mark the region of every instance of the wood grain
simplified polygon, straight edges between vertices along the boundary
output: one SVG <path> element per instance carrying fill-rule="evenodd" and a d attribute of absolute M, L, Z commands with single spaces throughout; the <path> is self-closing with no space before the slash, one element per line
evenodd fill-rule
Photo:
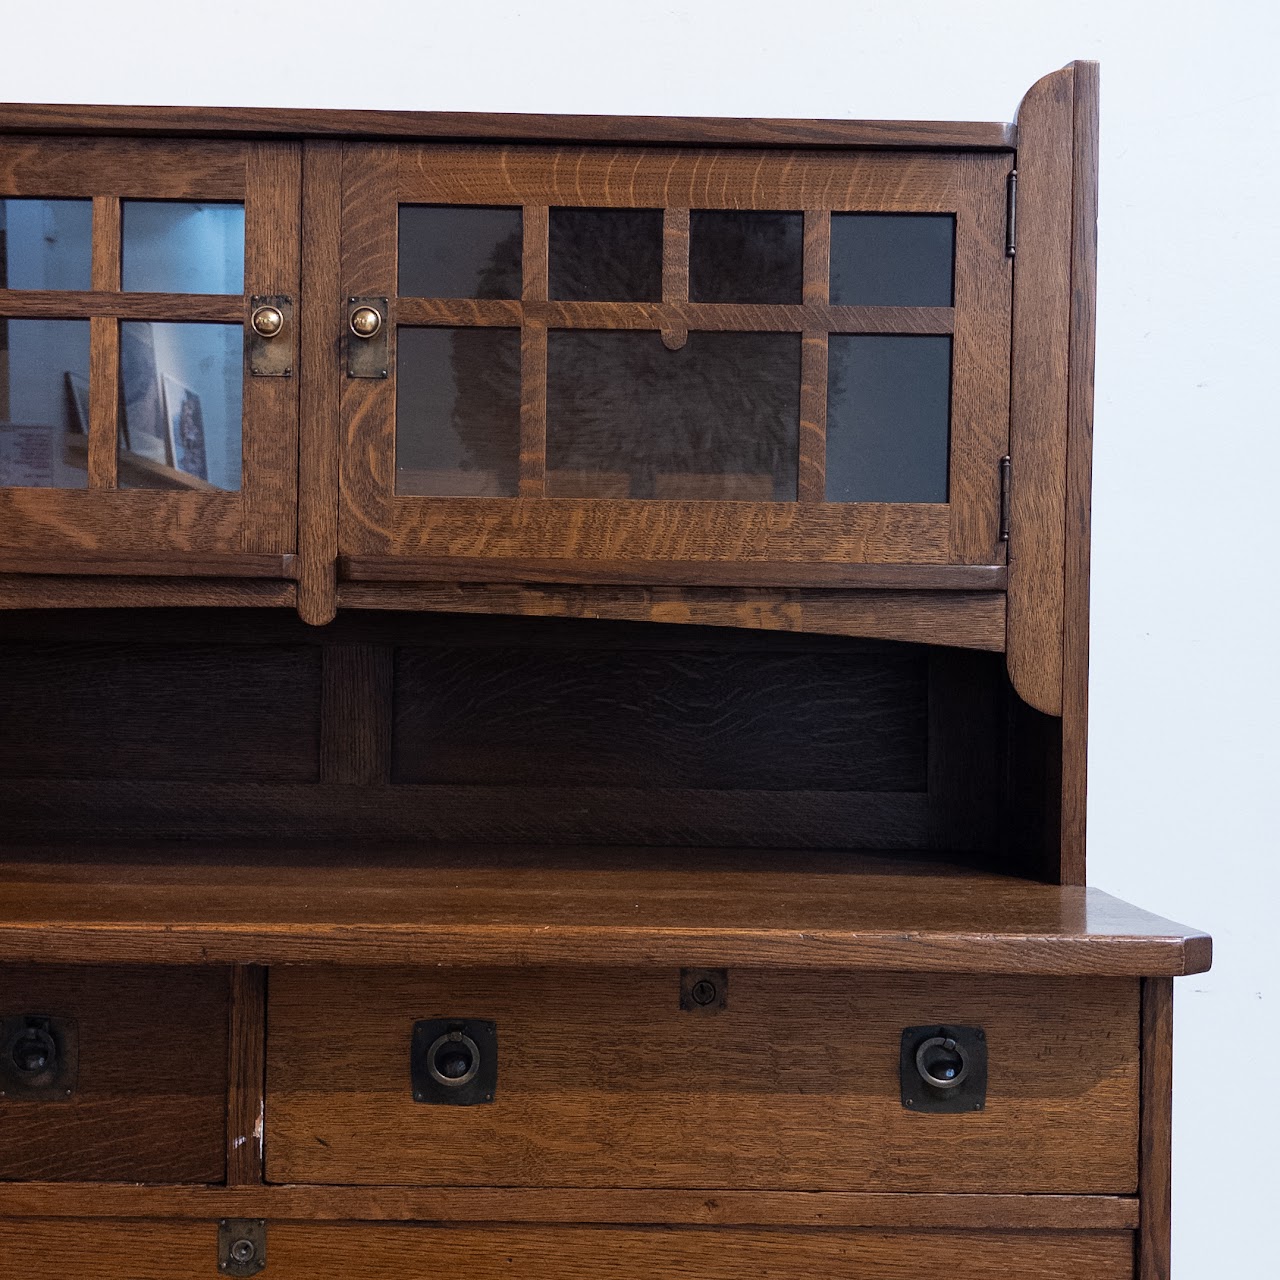
<path fill-rule="evenodd" d="M 63 610 L 137 608 L 292 607 L 296 600 L 294 583 L 228 579 L 180 580 L 126 577 L 113 579 L 105 577 L 47 577 L 0 575 L 0 610 L 55 609 Z"/>
<path fill-rule="evenodd" d="M 242 295 L 147 293 L 130 294 L 52 290 L 0 290 L 0 310 L 7 316 L 22 318 L 118 318 L 123 320 L 178 321 L 196 321 L 222 323 L 240 323 L 244 317 L 244 301 Z"/>
<path fill-rule="evenodd" d="M 333 644 L 324 646 L 320 760 L 322 779 L 329 783 L 356 785 L 385 784 L 391 777 L 393 654 L 389 647 L 375 645 Z"/>
<path fill-rule="evenodd" d="M 0 551 L 0 573 L 20 575 L 53 575 L 190 578 L 210 578 L 239 577 L 250 579 L 291 579 L 295 574 L 296 556 L 285 554 L 199 553 L 98 551 L 53 552 L 31 549 L 19 551 Z"/>
<path fill-rule="evenodd" d="M 78 1084 L 66 1103 L 26 1102 L 12 1097 L 2 1100 L 6 1136 L 0 1146 L 0 1180 L 198 1182 L 221 1181 L 225 1171 L 225 1102 L 227 1082 L 227 989 L 225 972 L 213 967 L 159 970 L 0 966 L 0 1009 L 6 1015 L 24 1013 L 76 1019 L 80 1040 Z"/>
<path fill-rule="evenodd" d="M 1139 1189 L 1142 1228 L 1138 1238 L 1137 1280 L 1171 1280 L 1171 1257 L 1173 1034 L 1173 982 L 1168 978 L 1151 978 L 1142 983 L 1142 1051 Z"/>
<path fill-rule="evenodd" d="M 1086 812 L 1088 700 L 1090 532 L 1096 296 L 1098 189 L 1099 74 L 1097 62 L 1076 62 L 1073 93 L 1072 298 L 1070 329 L 1067 445 L 1063 662 L 1063 775 L 1059 878 L 1063 884 L 1086 882 Z"/>
<path fill-rule="evenodd" d="M 230 971 L 226 1181 L 232 1187 L 260 1185 L 263 1181 L 263 1142 L 265 1107 L 267 971 L 257 966 L 235 965 Z"/>
<path fill-rule="evenodd" d="M 772 1192 L 476 1187 L 452 1188 L 281 1186 L 253 1187 L 154 1187 L 105 1184 L 0 1183 L 0 1219 L 20 1217 L 62 1218 L 93 1217 L 156 1218 L 205 1220 L 217 1217 L 265 1217 L 273 1221 L 454 1222 L 561 1224 L 637 1224 L 708 1227 L 775 1226 L 791 1227 L 944 1229 L 1044 1231 L 1112 1231 L 1136 1229 L 1140 1217 L 1135 1197 L 1090 1196 L 816 1192 Z"/>
<path fill-rule="evenodd" d="M 1007 123 L 917 121 L 798 120 L 755 118 L 559 115 L 258 108 L 52 105 L 23 103 L 0 105 L 0 133 L 49 135 L 60 133 L 198 137 L 207 136 L 361 137 L 371 139 L 447 138 L 498 141 L 526 139 L 571 143 L 637 143 L 798 147 L 860 147 L 1013 150 L 1017 143 L 1016 125 Z"/>
<path fill-rule="evenodd" d="M 1211 963 L 1210 939 L 1091 889 L 1052 886 L 903 857 L 868 862 L 853 855 L 682 849 L 547 851 L 545 846 L 501 849 L 472 845 L 426 848 L 419 837 L 377 850 L 365 843 L 358 863 L 330 829 L 328 849 L 290 844 L 283 829 L 233 847 L 136 845 L 7 850 L 0 887 L 0 958 L 121 962 L 437 964 L 443 956 L 465 957 L 468 964 L 702 966 L 752 965 L 808 969 L 1141 977 L 1201 972 Z M 112 839 L 109 813 L 100 828 L 103 842 Z M 381 793 L 371 790 L 370 815 L 378 811 Z M 660 808 L 668 798 L 655 791 L 648 803 Z M 266 829 L 250 810 L 250 828 Z"/>
<path fill-rule="evenodd" d="M 645 621 L 774 632 L 821 634 L 909 641 L 997 651 L 1004 649 L 1005 608 L 1003 596 L 995 593 L 888 590 L 781 590 L 627 586 L 611 587 L 436 583 L 381 584 L 351 583 L 340 586 L 340 600 L 346 608 L 469 614 Z"/>
<path fill-rule="evenodd" d="M 668 207 L 663 212 L 662 283 L 662 300 L 664 304 L 688 305 L 689 300 L 689 255 L 690 209 Z M 683 323 L 673 323 L 661 329 L 664 346 L 671 350 L 679 350 L 688 340 L 688 325 Z"/>
<path fill-rule="evenodd" d="M 860 975 L 856 982 L 783 970 L 734 969 L 728 1009 L 713 1020 L 680 1011 L 674 970 L 460 970 L 281 969 L 273 975 L 268 1061 L 268 1173 L 271 1181 L 353 1184 L 655 1187 L 846 1191 L 1133 1194 L 1137 1186 L 1139 985 L 1131 981 Z M 983 1027 L 992 1052 L 987 1109 L 962 1116 L 924 1118 L 901 1105 L 897 1052 L 903 1027 L 934 1022 Z M 411 1025 L 417 1017 L 492 1018 L 498 1026 L 498 1098 L 492 1106 L 452 1108 L 416 1104 L 406 1078 Z M 333 1026 L 360 1026 L 355 1039 L 334 1039 Z"/>
<path fill-rule="evenodd" d="M 1064 195 L 1073 189 L 1073 70 L 1069 67 L 1040 80 L 1026 95 L 1019 113 L 1018 243 L 1013 286 L 1013 351 L 1010 406 L 1011 508 L 1010 512 L 1008 661 L 1011 680 L 1020 696 L 1038 710 L 1055 716 L 1062 713 L 1063 582 L 1066 484 L 1069 335 L 1071 303 L 1072 205 Z"/>
<path fill-rule="evenodd" d="M 268 1267 L 274 1280 L 348 1280 L 353 1257 L 371 1274 L 390 1280 L 418 1280 L 428 1257 L 433 1271 L 464 1274 L 477 1280 L 508 1280 L 513 1275 L 539 1280 L 647 1280 L 654 1276 L 696 1276 L 704 1280 L 741 1280 L 745 1276 L 799 1274 L 830 1276 L 874 1275 L 879 1280 L 915 1280 L 923 1271 L 945 1274 L 961 1256 L 973 1274 L 1011 1280 L 1128 1280 L 1132 1267 L 1132 1237 L 1130 1232 L 1023 1234 L 953 1230 L 937 1232 L 669 1229 L 609 1227 L 482 1227 L 314 1225 L 272 1221 L 268 1229 Z M 115 1222 L 33 1218 L 0 1223 L 0 1248 L 13 1253 L 35 1249 L 59 1280 L 188 1280 L 216 1267 L 215 1236 L 210 1223 Z"/>
<path fill-rule="evenodd" d="M 298 504 L 298 611 L 303 620 L 315 626 L 331 622 L 337 612 L 336 561 L 338 547 L 339 431 L 341 359 L 341 282 L 340 237 L 334 233 L 341 217 L 341 144 L 319 141 L 305 144 L 303 158 L 300 338 Z"/>
<path fill-rule="evenodd" d="M 11 136 L 0 139 L 0 188 L 8 194 L 41 196 L 47 198 L 90 198 L 108 193 L 121 198 L 188 200 L 243 200 L 245 185 L 245 161 L 248 143 L 234 141 L 135 139 L 122 137 L 24 138 Z M 102 108 L 88 108 L 96 116 Z"/>
<path fill-rule="evenodd" d="M 800 431 L 797 495 L 800 502 L 824 502 L 825 498 L 828 374 L 828 338 L 830 333 L 842 331 L 833 327 L 835 309 L 829 307 L 831 227 L 830 213 L 825 209 L 809 209 L 804 214 L 803 270 L 803 298 L 806 309 L 827 312 L 827 323 L 820 323 L 815 316 L 803 334 L 801 380 Z"/>
<path fill-rule="evenodd" d="M 117 481 L 119 378 L 119 325 L 112 316 L 96 316 L 90 326 L 89 411 L 87 464 L 89 488 L 115 488 Z M 94 290 L 119 291 L 121 276 L 121 204 L 116 197 L 97 195 L 93 200 L 91 243 L 91 280 Z"/>

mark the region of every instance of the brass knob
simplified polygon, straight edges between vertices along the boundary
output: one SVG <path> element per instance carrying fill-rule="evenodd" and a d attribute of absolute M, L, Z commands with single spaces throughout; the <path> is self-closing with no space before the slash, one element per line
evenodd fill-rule
<path fill-rule="evenodd" d="M 369 339 L 375 336 L 381 329 L 383 322 L 382 316 L 378 310 L 373 307 L 365 305 L 357 308 L 350 314 L 349 325 L 352 333 L 363 339 Z"/>
<path fill-rule="evenodd" d="M 271 305 L 263 305 L 256 308 L 251 315 L 251 325 L 255 332 L 264 339 L 268 339 L 278 336 L 284 327 L 285 319 L 283 313 L 278 307 Z"/>

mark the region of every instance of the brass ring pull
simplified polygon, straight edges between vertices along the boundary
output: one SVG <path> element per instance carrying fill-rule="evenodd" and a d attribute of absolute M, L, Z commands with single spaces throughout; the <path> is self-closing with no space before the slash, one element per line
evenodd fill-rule
<path fill-rule="evenodd" d="M 250 320 L 251 325 L 255 333 L 263 339 L 270 339 L 279 335 L 283 330 L 285 323 L 285 317 L 280 308 L 272 305 L 263 305 L 256 308 L 252 313 Z"/>
<path fill-rule="evenodd" d="M 349 326 L 352 333 L 362 339 L 370 339 L 377 335 L 383 324 L 383 318 L 379 311 L 373 307 L 365 305 L 357 308 L 351 313 L 349 320 Z"/>

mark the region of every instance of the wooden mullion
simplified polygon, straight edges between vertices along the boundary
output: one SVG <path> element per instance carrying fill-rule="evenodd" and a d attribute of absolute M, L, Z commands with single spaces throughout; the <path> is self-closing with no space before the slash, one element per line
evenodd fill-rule
<path fill-rule="evenodd" d="M 90 384 L 89 397 L 88 482 L 90 489 L 114 489 L 117 485 L 117 455 L 119 396 L 119 322 L 111 315 L 97 315 L 90 320 Z M 95 196 L 93 202 L 91 280 L 94 292 L 118 294 L 121 280 L 121 202 L 115 196 Z"/>
<path fill-rule="evenodd" d="M 688 208 L 668 208 L 664 210 L 663 230 L 662 297 L 663 304 L 687 305 L 689 301 L 689 258 L 690 212 Z M 689 329 L 687 324 L 671 324 L 661 328 L 662 341 L 668 349 L 678 350 L 687 342 Z"/>
<path fill-rule="evenodd" d="M 825 498 L 829 329 L 807 324 L 802 339 L 799 448 L 797 495 L 801 502 L 823 502 Z M 830 246 L 831 225 L 830 212 L 826 210 L 806 210 L 804 217 L 803 270 L 803 301 L 806 309 L 819 308 L 829 312 Z"/>
<path fill-rule="evenodd" d="M 541 497 L 545 491 L 546 463 L 546 411 L 547 329 L 545 321 L 533 320 L 526 313 L 521 331 L 521 376 L 519 466 L 519 493 L 521 497 Z M 549 288 L 549 209 L 544 206 L 527 206 L 524 210 L 523 273 L 522 300 L 526 303 L 547 301 Z"/>
<path fill-rule="evenodd" d="M 232 965 L 230 976 L 230 1006 L 226 1178 L 227 1186 L 253 1186 L 263 1184 L 263 1135 L 265 1110 L 266 996 L 267 970 L 260 965 Z"/>

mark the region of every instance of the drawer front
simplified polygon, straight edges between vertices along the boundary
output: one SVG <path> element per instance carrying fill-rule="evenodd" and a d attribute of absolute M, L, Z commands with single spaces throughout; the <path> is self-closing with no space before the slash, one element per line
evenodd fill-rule
<path fill-rule="evenodd" d="M 195 1183 L 219 1181 L 225 1177 L 228 1008 L 228 975 L 224 969 L 135 968 L 123 969 L 1 966 L 0 971 L 0 1016 L 10 1028 L 18 1017 L 40 1028 L 48 1020 L 63 1058 L 69 1051 L 62 1039 L 69 1034 L 77 1061 L 69 1095 L 62 1087 L 26 1098 L 22 1079 L 9 1085 L 0 1101 L 0 1179 L 27 1181 L 121 1181 Z"/>
<path fill-rule="evenodd" d="M 1133 1240 L 1130 1232 L 1018 1234 L 1014 1233 L 785 1230 L 630 1229 L 601 1227 L 451 1227 L 406 1225 L 336 1226 L 308 1223 L 267 1223 L 265 1275 L 274 1280 L 347 1280 L 356 1275 L 386 1280 L 418 1280 L 427 1275 L 457 1275 L 472 1280 L 652 1280 L 656 1276 L 695 1276 L 702 1280 L 754 1280 L 760 1276 L 816 1275 L 839 1280 L 919 1280 L 920 1276 L 960 1274 L 971 1280 L 1132 1280 Z M 38 1258 L 41 1272 L 65 1280 L 189 1280 L 193 1276 L 217 1276 L 215 1223 L 12 1220 L 0 1222 L 0 1255 Z"/>
<path fill-rule="evenodd" d="M 1132 1194 L 1136 1187 L 1138 1104 L 1138 984 L 1133 981 L 731 971 L 724 1010 L 682 1011 L 679 973 L 665 970 L 373 970 L 282 968 L 272 972 L 269 1015 L 266 1149 L 269 1181 L 303 1183 L 966 1192 Z M 986 1109 L 962 1114 L 925 1114 L 902 1107 L 899 1054 L 903 1028 L 933 1023 L 982 1027 L 990 1055 Z M 497 1081 L 492 1103 L 456 1107 L 415 1103 L 409 1074 L 414 1021 L 449 1018 L 491 1020 L 497 1027 Z"/>

